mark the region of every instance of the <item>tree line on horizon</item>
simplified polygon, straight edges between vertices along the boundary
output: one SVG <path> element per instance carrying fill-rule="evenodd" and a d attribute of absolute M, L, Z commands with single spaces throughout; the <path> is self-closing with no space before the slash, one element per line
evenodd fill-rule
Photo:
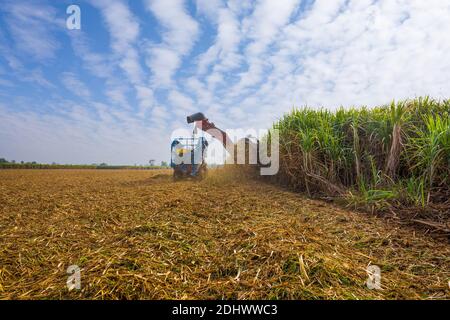
<path fill-rule="evenodd" d="M 30 162 L 26 162 L 22 161 L 18 162 L 14 160 L 9 161 L 5 158 L 0 158 L 0 169 L 65 169 L 154 169 L 169 168 L 169 164 L 165 161 L 161 161 L 160 166 L 155 164 L 154 160 L 147 165 L 110 165 L 106 163 L 95 164 L 59 164 L 53 161 L 51 164 L 45 163 L 39 163 L 35 161 Z"/>

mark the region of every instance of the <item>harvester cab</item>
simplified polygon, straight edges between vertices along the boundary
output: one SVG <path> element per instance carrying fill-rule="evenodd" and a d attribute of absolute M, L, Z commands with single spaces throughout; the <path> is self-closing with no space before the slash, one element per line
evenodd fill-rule
<path fill-rule="evenodd" d="M 171 166 L 173 169 L 173 176 L 174 180 L 178 180 L 186 178 L 193 178 L 199 180 L 203 179 L 207 173 L 207 165 L 205 159 L 208 143 L 204 136 L 197 137 L 197 126 L 195 126 L 191 137 L 179 137 L 173 140 L 171 146 Z M 205 116 L 201 113 L 197 113 L 187 117 L 187 123 L 190 124 L 207 120 Z"/>
<path fill-rule="evenodd" d="M 194 135 L 191 137 L 180 137 L 173 140 L 171 146 L 171 166 L 174 170 L 173 174 L 174 180 L 177 180 L 190 177 L 192 178 L 202 180 L 206 175 L 207 171 L 207 167 L 205 159 L 208 142 L 204 137 L 195 137 Z"/>

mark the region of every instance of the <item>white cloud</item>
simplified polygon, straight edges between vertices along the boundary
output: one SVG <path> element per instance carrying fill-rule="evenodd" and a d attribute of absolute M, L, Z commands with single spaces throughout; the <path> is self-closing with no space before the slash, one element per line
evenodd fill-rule
<path fill-rule="evenodd" d="M 155 85 L 156 87 L 161 86 L 169 86 L 172 82 L 172 77 L 181 64 L 181 58 L 177 52 L 168 48 L 152 46 L 148 51 L 150 57 L 146 61 L 149 66 L 153 72 Z"/>
<path fill-rule="evenodd" d="M 260 0 L 257 4 L 252 15 L 243 21 L 243 31 L 252 41 L 248 46 L 246 50 L 249 55 L 253 57 L 263 53 L 267 46 L 272 42 L 278 34 L 281 28 L 288 23 L 291 16 L 296 8 L 299 4 L 300 0 L 280 0 L 276 1 L 266 0 Z"/>
<path fill-rule="evenodd" d="M 197 14 L 204 15 L 208 17 L 210 19 L 216 19 L 217 17 L 218 10 L 224 6 L 222 0 L 196 0 L 195 2 L 196 6 L 196 10 Z"/>
<path fill-rule="evenodd" d="M 215 63 L 214 70 L 217 72 L 223 72 L 238 67 L 242 61 L 242 58 L 238 51 L 242 36 L 240 28 L 240 23 L 237 17 L 229 8 L 223 7 L 217 7 L 213 16 L 213 21 L 217 21 L 217 34 L 215 42 L 206 52 L 199 57 L 198 68 L 199 73 L 203 74 L 211 64 Z M 207 14 L 212 15 L 209 11 Z M 212 10 L 211 8 L 207 10 Z"/>
<path fill-rule="evenodd" d="M 176 90 L 171 90 L 168 96 L 168 100 L 170 104 L 171 104 L 173 108 L 171 110 L 178 114 L 187 115 L 186 112 L 193 112 L 195 109 L 194 105 L 194 101 L 189 97 L 182 93 Z"/>
<path fill-rule="evenodd" d="M 221 106 L 220 111 L 216 116 L 235 126 L 267 126 L 295 105 L 325 106 L 331 108 L 341 105 L 374 105 L 386 103 L 393 99 L 400 99 L 429 94 L 436 97 L 446 97 L 450 91 L 450 26 L 447 21 L 450 14 L 450 4 L 439 0 L 427 2 L 398 0 L 370 1 L 316 1 L 307 12 L 297 13 L 298 2 L 291 2 L 277 8 L 278 1 L 258 2 L 251 13 L 243 18 L 239 43 L 246 44 L 245 49 L 237 53 L 249 67 L 240 73 L 238 81 L 234 81 L 236 74 L 234 70 L 224 68 L 222 73 L 218 71 L 222 66 L 222 61 L 217 56 L 218 39 L 200 58 L 199 73 L 187 82 L 198 102 L 208 93 L 212 99 L 207 103 Z M 223 6 L 207 5 L 199 1 L 203 6 L 199 12 L 216 21 Z M 215 86 L 218 82 L 222 85 L 218 91 Z"/>
<path fill-rule="evenodd" d="M 146 0 L 145 2 L 148 8 L 155 16 L 158 20 L 160 24 L 164 27 L 164 31 L 162 32 L 164 44 L 168 45 L 168 46 L 181 54 L 189 52 L 198 33 L 198 24 L 188 13 L 183 0 Z"/>
<path fill-rule="evenodd" d="M 266 51 L 268 46 L 274 42 L 282 27 L 289 23 L 290 18 L 299 4 L 299 0 L 281 0 L 277 1 L 263 0 L 258 2 L 252 15 L 243 21 L 243 31 L 251 41 L 245 49 L 245 55 L 248 66 L 248 70 L 240 75 L 240 81 L 233 90 L 237 92 L 250 86 L 258 84 L 262 79 L 265 61 L 263 55 Z"/>
<path fill-rule="evenodd" d="M 308 26 L 313 21 L 309 18 L 299 22 L 289 33 L 300 43 L 306 43 L 303 48 L 292 52 L 301 59 L 302 72 L 295 74 L 297 91 L 301 97 L 310 97 L 312 103 L 338 104 L 373 104 L 386 102 L 395 97 L 403 98 L 423 94 L 440 95 L 435 79 L 443 77 L 443 71 L 448 69 L 450 65 L 448 53 L 450 48 L 449 24 L 445 22 L 450 13 L 450 6 L 441 1 L 433 1 L 425 3 L 418 1 L 382 1 L 374 3 L 368 1 L 364 3 L 352 1 L 345 7 L 336 8 L 330 13 L 320 0 L 308 16 L 313 16 L 317 27 L 313 29 Z M 433 80 L 428 82 L 425 74 L 433 74 Z M 302 57 L 301 49 L 310 54 Z M 301 32 L 306 28 L 309 32 Z M 323 20 L 323 24 L 316 23 Z"/>
<path fill-rule="evenodd" d="M 157 19 L 163 28 L 162 36 L 163 40 L 161 44 L 157 45 L 153 45 L 149 47 L 149 58 L 147 63 L 154 73 L 154 81 L 157 86 L 166 86 L 170 85 L 172 81 L 172 77 L 180 65 L 182 57 L 188 54 L 192 48 L 197 38 L 199 29 L 198 24 L 188 13 L 183 0 L 145 0 L 147 10 L 151 12 Z"/>
<path fill-rule="evenodd" d="M 37 60 L 46 60 L 55 57 L 55 52 L 59 49 L 60 45 L 53 34 L 57 27 L 62 29 L 64 21 L 58 17 L 55 9 L 42 3 L 29 2 L 22 2 L 8 1 L 0 7 L 0 10 L 4 10 L 6 14 L 5 20 L 8 28 L 13 37 L 15 45 L 19 52 L 29 58 Z"/>
<path fill-rule="evenodd" d="M 14 83 L 11 81 L 6 79 L 0 78 L 0 87 L 14 87 Z"/>
<path fill-rule="evenodd" d="M 110 100 L 112 102 L 119 106 L 124 107 L 127 109 L 131 109 L 130 108 L 127 97 L 128 87 L 124 85 L 114 81 L 111 81 L 113 82 L 107 84 L 107 89 L 105 90 L 105 94 Z"/>
<path fill-rule="evenodd" d="M 146 85 L 147 81 L 147 75 L 141 66 L 139 52 L 137 48 L 140 32 L 140 27 L 137 19 L 123 0 L 94 0 L 93 3 L 99 7 L 106 22 L 111 38 L 111 45 L 114 53 L 119 56 L 118 66 L 124 71 L 134 88 L 135 93 L 139 106 L 138 116 L 145 117 L 146 111 L 150 109 L 153 105 L 153 91 Z M 108 87 L 106 94 L 112 101 L 125 107 L 130 108 L 127 101 L 125 85 L 108 79 L 108 83 L 114 83 Z M 92 60 L 97 60 L 97 56 L 91 55 L 87 57 Z M 110 72 L 107 78 L 112 79 Z M 98 69 L 98 66 L 93 67 Z"/>
<path fill-rule="evenodd" d="M 46 77 L 43 72 L 41 68 L 36 68 L 36 69 L 25 71 L 24 72 L 20 74 L 20 80 L 23 81 L 32 82 L 30 83 L 36 84 L 45 88 L 50 89 L 55 88 L 55 87 Z"/>
<path fill-rule="evenodd" d="M 0 133 L 5 139 L 0 139 L 0 148 L 9 159 L 28 161 L 68 163 L 74 164 L 97 163 L 106 162 L 110 164 L 147 164 L 149 159 L 167 160 L 169 156 L 168 146 L 170 142 L 166 135 L 161 135 L 158 129 L 145 126 L 131 117 L 124 114 L 119 115 L 120 121 L 115 121 L 116 117 L 107 106 L 100 104 L 95 104 L 95 108 L 102 111 L 107 117 L 102 116 L 100 120 L 96 119 L 88 110 L 89 106 L 72 104 L 68 112 L 62 115 L 48 115 L 32 112 L 17 112 L 7 109 L 0 104 L 1 122 Z M 66 108 L 67 103 L 63 103 Z"/>
<path fill-rule="evenodd" d="M 143 86 L 137 86 L 135 87 L 137 95 L 137 98 L 139 102 L 140 112 L 141 115 L 144 115 L 147 110 L 151 109 L 151 108 L 154 104 L 154 96 L 153 91 L 151 88 Z"/>
<path fill-rule="evenodd" d="M 62 74 L 61 79 L 64 86 L 70 91 L 76 95 L 83 98 L 88 98 L 92 95 L 87 87 L 74 73 L 70 72 L 66 72 Z"/>
<path fill-rule="evenodd" d="M 114 51 L 119 55 L 121 60 L 119 64 L 129 78 L 132 83 L 135 84 L 142 82 L 143 72 L 140 65 L 138 52 L 134 47 L 139 35 L 139 24 L 127 5 L 122 0 L 93 0 L 93 4 L 99 7 L 108 27 L 112 40 L 111 44 Z"/>
<path fill-rule="evenodd" d="M 102 79 L 109 79 L 113 78 L 115 65 L 110 57 L 106 55 L 93 52 L 90 48 L 89 44 L 88 35 L 81 30 L 75 33 L 69 33 L 70 37 L 72 48 L 75 54 L 83 63 L 83 67 L 91 73 L 91 75 Z"/>
<path fill-rule="evenodd" d="M 210 106 L 213 102 L 214 98 L 213 92 L 211 90 L 207 90 L 207 89 L 203 82 L 202 82 L 195 77 L 190 77 L 185 81 L 185 85 L 186 91 L 191 93 L 196 99 L 198 105 L 202 107 L 206 107 Z"/>

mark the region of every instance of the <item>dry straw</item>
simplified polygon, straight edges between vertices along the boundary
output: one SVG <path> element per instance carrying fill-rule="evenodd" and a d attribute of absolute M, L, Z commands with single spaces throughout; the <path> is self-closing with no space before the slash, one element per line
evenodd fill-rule
<path fill-rule="evenodd" d="M 432 239 L 418 232 L 374 217 L 352 212 L 253 180 L 236 180 L 224 172 L 211 171 L 208 179 L 201 182 L 187 181 L 171 182 L 171 171 L 27 170 L 0 170 L 0 298 L 7 299 L 290 299 L 434 299 L 450 298 L 447 283 L 449 277 L 450 251 L 447 244 Z M 367 265 L 376 264 L 382 269 L 382 290 L 370 290 L 366 287 Z M 78 265 L 81 270 L 81 290 L 67 290 L 68 265 Z"/>

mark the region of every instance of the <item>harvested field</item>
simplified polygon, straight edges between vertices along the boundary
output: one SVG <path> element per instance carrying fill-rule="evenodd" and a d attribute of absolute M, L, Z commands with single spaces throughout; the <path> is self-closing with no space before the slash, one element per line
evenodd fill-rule
<path fill-rule="evenodd" d="M 235 181 L 219 172 L 212 172 L 207 180 L 201 182 L 185 181 L 173 183 L 169 171 L 87 170 L 2 170 L 0 174 L 0 298 L 7 299 L 299 299 L 449 299 L 450 247 L 446 240 L 433 239 L 422 233 L 373 216 L 350 211 L 266 184 L 250 181 Z M 381 290 L 369 290 L 365 283 L 369 264 L 381 267 Z M 81 268 L 81 290 L 67 290 L 67 267 L 76 264 Z"/>

